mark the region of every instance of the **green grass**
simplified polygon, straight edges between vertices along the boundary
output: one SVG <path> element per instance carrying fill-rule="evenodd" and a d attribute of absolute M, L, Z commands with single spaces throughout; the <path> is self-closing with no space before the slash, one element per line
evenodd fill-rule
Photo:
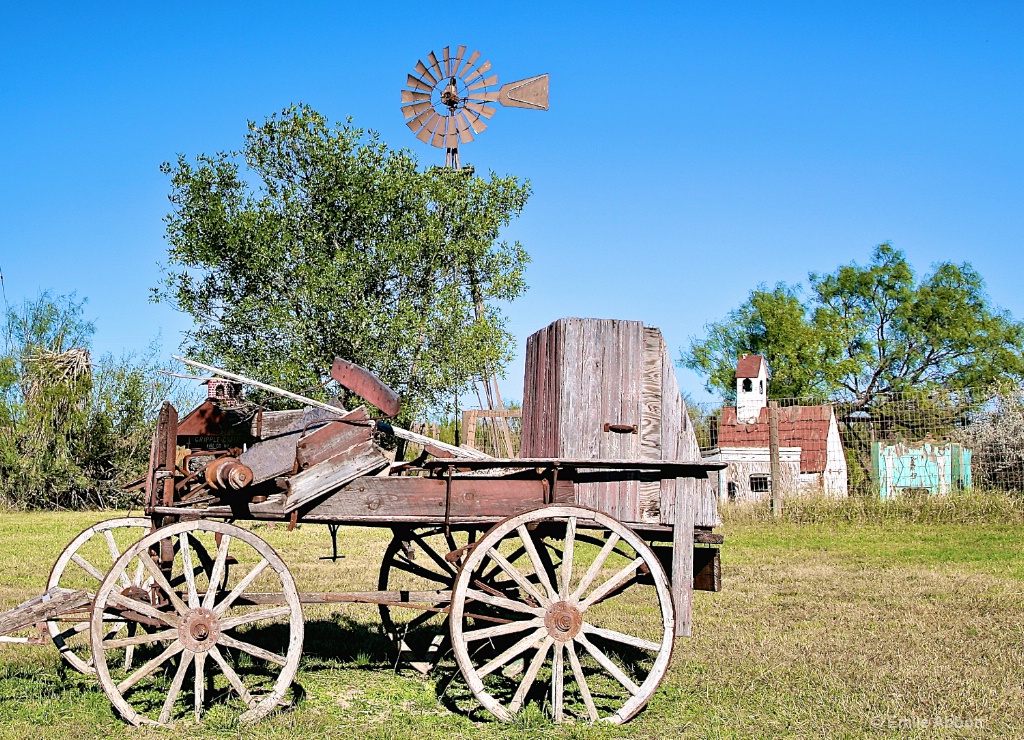
<path fill-rule="evenodd" d="M 429 679 L 395 665 L 387 644 L 379 635 L 376 609 L 366 606 L 315 607 L 307 610 L 306 650 L 295 689 L 295 706 L 249 728 L 237 727 L 232 716 L 212 711 L 202 726 L 186 723 L 174 730 L 138 730 L 118 720 L 94 680 L 63 669 L 53 647 L 0 646 L 0 733 L 1 737 L 102 738 L 346 738 L 455 738 L 1024 737 L 1024 517 L 1018 500 L 1005 497 L 986 500 L 964 495 L 943 501 L 904 502 L 893 508 L 861 503 L 790 502 L 783 521 L 769 521 L 762 509 L 731 508 L 724 512 L 723 593 L 695 595 L 694 638 L 678 642 L 666 681 L 646 709 L 625 727 L 555 727 L 539 710 L 527 708 L 512 724 L 498 723 L 472 704 L 449 659 Z M 340 561 L 319 560 L 331 546 L 325 527 L 303 526 L 291 533 L 282 527 L 258 529 L 288 562 L 302 590 L 372 589 L 387 533 L 351 527 L 339 533 Z M 40 592 L 53 561 L 76 532 L 105 514 L 6 513 L 0 516 L 0 606 L 7 608 Z"/>

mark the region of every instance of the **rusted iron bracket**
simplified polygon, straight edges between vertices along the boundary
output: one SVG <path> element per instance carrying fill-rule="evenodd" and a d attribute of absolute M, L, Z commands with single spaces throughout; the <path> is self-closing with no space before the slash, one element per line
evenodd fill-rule
<path fill-rule="evenodd" d="M 627 424 L 615 424 L 606 422 L 603 427 L 604 432 L 627 433 L 638 434 L 638 426 L 635 424 L 631 425 Z"/>

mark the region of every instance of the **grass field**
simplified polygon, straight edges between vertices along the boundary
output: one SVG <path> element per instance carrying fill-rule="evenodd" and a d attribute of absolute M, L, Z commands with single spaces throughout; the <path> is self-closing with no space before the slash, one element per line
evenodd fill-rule
<path fill-rule="evenodd" d="M 387 643 L 379 636 L 377 611 L 368 605 L 310 609 L 296 705 L 248 729 L 234 725 L 231 717 L 211 714 L 203 726 L 186 723 L 171 731 L 139 730 L 123 724 L 93 680 L 64 669 L 53 646 L 0 645 L 0 735 L 4 737 L 93 738 L 106 737 L 404 738 L 807 737 L 1023 737 L 1024 729 L 1024 511 L 1015 499 L 967 497 L 941 503 L 911 502 L 887 508 L 869 504 L 791 506 L 783 522 L 767 521 L 762 509 L 726 510 L 722 594 L 696 594 L 694 639 L 678 642 L 669 675 L 647 708 L 625 727 L 553 726 L 538 711 L 522 713 L 514 724 L 501 724 L 471 705 L 450 659 L 430 679 L 394 665 Z M 0 607 L 6 609 L 40 592 L 59 550 L 82 528 L 110 513 L 5 513 L 0 516 Z M 259 529 L 290 565 L 301 589 L 373 588 L 386 533 L 354 528 L 340 531 L 341 561 L 320 560 L 331 544 L 325 527 L 303 526 L 296 531 Z"/>

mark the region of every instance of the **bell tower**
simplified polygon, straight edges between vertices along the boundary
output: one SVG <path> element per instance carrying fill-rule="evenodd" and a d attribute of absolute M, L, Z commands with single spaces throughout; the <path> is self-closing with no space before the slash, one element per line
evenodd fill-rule
<path fill-rule="evenodd" d="M 736 415 L 738 423 L 754 423 L 758 421 L 761 409 L 767 407 L 767 384 L 769 376 L 767 363 L 763 355 L 753 355 L 745 354 L 739 359 L 736 369 Z"/>

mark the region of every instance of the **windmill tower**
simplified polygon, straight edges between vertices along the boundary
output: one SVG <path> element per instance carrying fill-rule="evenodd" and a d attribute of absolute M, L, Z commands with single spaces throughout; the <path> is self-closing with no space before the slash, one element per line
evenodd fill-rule
<path fill-rule="evenodd" d="M 507 107 L 548 110 L 549 74 L 543 74 L 498 86 L 498 74 L 489 74 L 493 68 L 489 60 L 480 62 L 481 54 L 475 50 L 467 56 L 467 46 L 461 45 L 452 56 L 449 46 L 443 48 L 440 57 L 432 51 L 427 55 L 427 62 L 418 61 L 413 72 L 407 75 L 406 88 L 401 91 L 402 111 L 408 121 L 407 125 L 420 141 L 446 150 L 445 167 L 457 170 L 461 168 L 459 146 L 470 142 L 488 127 L 486 123 L 496 112 L 495 102 Z M 496 377 L 486 372 L 480 379 L 488 407 L 499 412 L 504 410 Z M 498 416 L 507 456 L 514 456 L 508 426 L 504 416 Z M 475 285 L 471 286 L 476 319 L 480 319 L 485 308 Z"/>

